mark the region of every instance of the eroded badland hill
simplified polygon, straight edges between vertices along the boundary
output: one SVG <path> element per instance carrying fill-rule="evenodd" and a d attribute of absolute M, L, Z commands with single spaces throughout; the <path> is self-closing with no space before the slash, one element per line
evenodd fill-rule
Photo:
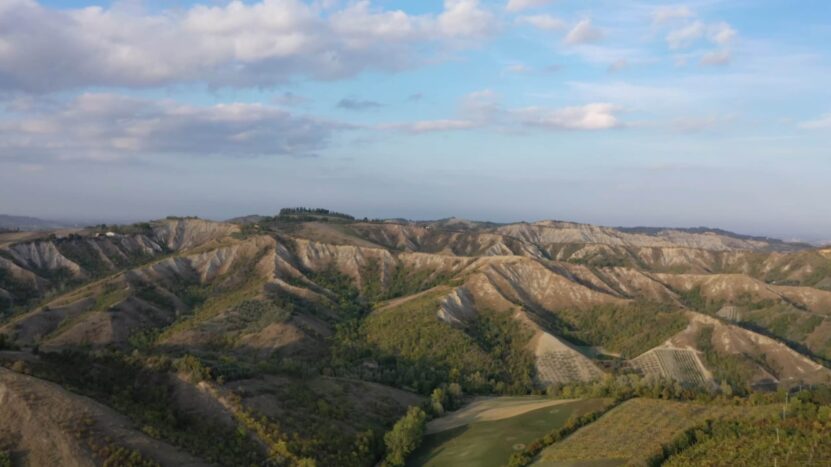
<path fill-rule="evenodd" d="M 302 213 L 272 217 L 252 216 L 225 223 L 179 217 L 133 225 L 83 229 L 70 233 L 0 234 L 0 364 L 0 434 L 0 450 L 22 465 L 125 465 L 242 465 L 261 464 L 374 465 L 384 453 L 383 435 L 409 406 L 427 403 L 437 387 L 464 394 L 521 395 L 631 375 L 680 387 L 737 394 L 831 383 L 831 257 L 827 250 L 713 230 L 619 229 L 555 221 L 501 225 L 451 219 L 433 222 L 361 221 L 333 214 Z"/>

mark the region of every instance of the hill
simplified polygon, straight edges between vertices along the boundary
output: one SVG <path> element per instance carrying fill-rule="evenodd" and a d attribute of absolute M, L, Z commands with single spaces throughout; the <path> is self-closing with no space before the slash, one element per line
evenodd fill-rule
<path fill-rule="evenodd" d="M 0 214 L 0 231 L 31 231 L 48 230 L 61 228 L 69 226 L 67 224 L 59 222 L 40 219 L 32 217 L 5 215 Z"/>
<path fill-rule="evenodd" d="M 373 465 L 385 454 L 385 432 L 414 404 L 437 416 L 474 395 L 588 395 L 601 398 L 620 391 L 615 380 L 669 397 L 733 397 L 827 385 L 831 382 L 831 257 L 822 249 L 709 229 L 620 229 L 557 221 L 503 224 L 447 219 L 435 222 L 369 221 L 330 211 L 296 208 L 272 216 L 249 216 L 226 223 L 190 218 L 172 218 L 130 225 L 0 236 L 0 351 L 1 364 L 51 389 L 37 396 L 79 408 L 88 402 L 59 395 L 68 390 L 120 416 L 120 426 L 158 441 L 175 455 L 230 466 L 236 457 L 285 465 Z M 20 460 L 46 449 L 30 440 L 32 431 L 0 421 L 0 448 Z M 62 463 L 102 462 L 96 447 L 70 442 L 56 452 Z M 111 435 L 120 453 L 164 464 L 171 463 L 136 444 Z M 72 438 L 74 429 L 56 421 L 54 439 Z M 10 376 L 0 380 L 0 389 L 16 387 Z M 200 419 L 215 420 L 215 428 L 203 429 Z"/>

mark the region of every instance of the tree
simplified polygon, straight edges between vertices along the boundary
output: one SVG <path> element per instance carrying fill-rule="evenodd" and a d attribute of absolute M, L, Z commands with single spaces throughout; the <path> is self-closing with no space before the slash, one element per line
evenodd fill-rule
<path fill-rule="evenodd" d="M 444 415 L 445 410 L 444 405 L 446 401 L 446 395 L 445 391 L 441 388 L 435 388 L 431 395 L 431 407 L 435 416 L 440 416 Z"/>
<path fill-rule="evenodd" d="M 384 437 L 384 439 L 387 449 L 386 460 L 389 465 L 394 466 L 403 466 L 407 456 L 415 450 L 421 442 L 423 436 L 427 418 L 426 414 L 420 407 L 412 406 L 407 412 Z"/>
<path fill-rule="evenodd" d="M 462 403 L 463 391 L 461 385 L 457 383 L 453 382 L 448 386 L 447 393 L 450 398 L 450 409 L 453 410 L 459 407 Z"/>

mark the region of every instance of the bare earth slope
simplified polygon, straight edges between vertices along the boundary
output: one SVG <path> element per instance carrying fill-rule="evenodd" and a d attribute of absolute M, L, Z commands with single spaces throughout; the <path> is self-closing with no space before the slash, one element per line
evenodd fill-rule
<path fill-rule="evenodd" d="M 119 447 L 135 450 L 146 458 L 167 466 L 198 466 L 207 464 L 162 442 L 153 439 L 133 428 L 129 420 L 108 408 L 90 399 L 70 393 L 57 385 L 13 372 L 0 367 L 0 441 L 12 447 L 11 451 L 21 465 L 42 466 L 50 465 L 73 466 L 88 466 L 99 465 L 108 458 L 100 453 Z"/>

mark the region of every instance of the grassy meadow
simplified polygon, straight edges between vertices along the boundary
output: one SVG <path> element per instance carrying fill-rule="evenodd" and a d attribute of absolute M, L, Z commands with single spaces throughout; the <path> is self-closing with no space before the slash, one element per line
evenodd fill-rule
<path fill-rule="evenodd" d="M 471 419 L 470 423 L 427 435 L 421 446 L 409 459 L 408 466 L 463 466 L 498 467 L 506 464 L 511 455 L 516 451 L 524 449 L 526 445 L 550 431 L 562 427 L 569 418 L 591 412 L 604 406 L 610 402 L 604 399 L 588 399 L 561 403 L 494 420 Z M 491 403 L 495 408 L 501 406 L 499 397 Z"/>

